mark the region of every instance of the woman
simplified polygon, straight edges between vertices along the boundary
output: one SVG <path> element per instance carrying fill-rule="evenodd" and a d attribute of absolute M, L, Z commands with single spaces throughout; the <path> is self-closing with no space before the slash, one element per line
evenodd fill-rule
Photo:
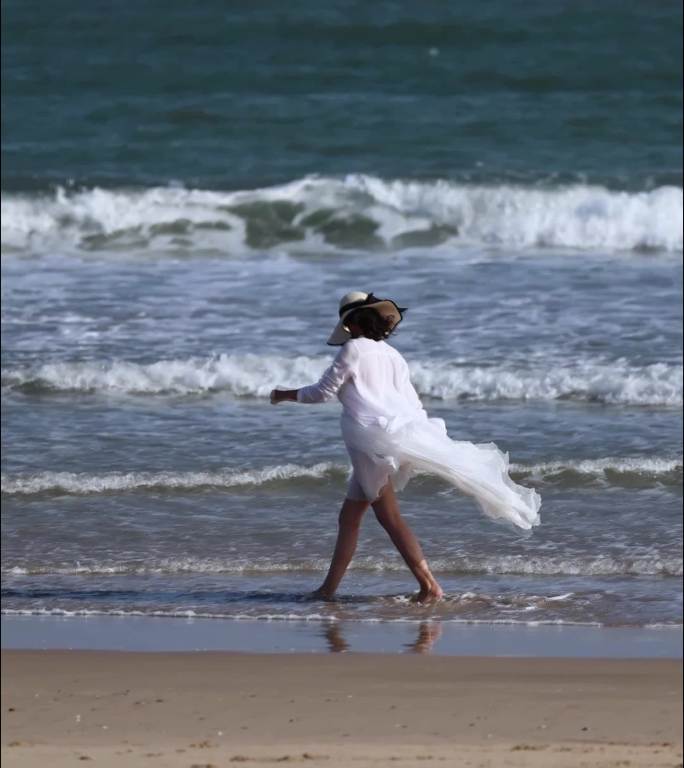
<path fill-rule="evenodd" d="M 340 300 L 339 320 L 327 343 L 341 348 L 332 364 L 317 383 L 297 390 L 273 390 L 270 397 L 273 405 L 287 400 L 320 404 L 337 396 L 343 405 L 341 423 L 343 436 L 353 468 L 339 519 L 339 533 L 329 572 L 315 595 L 326 599 L 333 596 L 354 554 L 362 517 L 370 504 L 421 587 L 416 599 L 422 602 L 441 599 L 443 592 L 430 570 L 417 539 L 401 516 L 395 493 L 403 488 L 413 473 L 426 472 L 440 476 L 474 498 L 485 514 L 495 520 L 508 521 L 526 530 L 539 523 L 540 498 L 535 491 L 516 485 L 508 476 L 508 457 L 493 444 L 476 445 L 471 443 L 453 441 L 447 436 L 444 421 L 428 417 L 410 380 L 408 365 L 398 351 L 385 342 L 401 320 L 405 310 L 392 301 L 361 292 L 351 292 Z"/>

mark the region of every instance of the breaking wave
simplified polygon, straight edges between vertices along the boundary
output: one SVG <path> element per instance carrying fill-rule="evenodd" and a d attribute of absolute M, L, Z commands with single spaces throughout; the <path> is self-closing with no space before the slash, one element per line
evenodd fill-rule
<path fill-rule="evenodd" d="M 30 367 L 3 370 L 2 387 L 30 392 L 71 391 L 154 395 L 159 394 L 203 394 L 213 392 L 227 392 L 235 396 L 266 397 L 274 386 L 301 387 L 317 379 L 331 360 L 326 357 L 293 357 L 247 354 L 168 360 L 144 364 L 125 361 L 100 362 L 68 362 L 46 363 Z M 573 400 L 634 405 L 678 406 L 682 404 L 683 374 L 681 365 L 661 363 L 635 367 L 622 358 L 612 362 L 587 360 L 564 366 L 549 364 L 548 368 L 518 368 L 499 366 L 481 366 L 447 362 L 416 362 L 411 365 L 411 377 L 420 395 L 433 398 L 488 401 L 505 400 Z"/>
<path fill-rule="evenodd" d="M 347 473 L 347 466 L 324 462 L 309 467 L 287 464 L 268 468 L 242 471 L 228 470 L 196 472 L 116 472 L 97 475 L 84 473 L 56 472 L 43 472 L 25 476 L 2 475 L 2 493 L 9 495 L 27 495 L 48 493 L 69 494 L 93 494 L 153 489 L 160 490 L 193 490 L 205 488 L 229 488 L 253 485 L 257 486 L 279 481 L 295 479 L 319 479 Z"/>
<path fill-rule="evenodd" d="M 556 484 L 567 487 L 575 484 L 618 485 L 637 487 L 647 487 L 651 485 L 662 485 L 682 486 L 683 457 L 674 458 L 640 457 L 621 458 L 617 457 L 558 461 L 528 465 L 510 464 L 511 474 L 517 480 L 529 483 Z"/>
<path fill-rule="evenodd" d="M 213 488 L 226 489 L 261 485 L 281 481 L 319 480 L 342 479 L 348 472 L 348 465 L 322 461 L 310 467 L 293 464 L 239 471 L 229 469 L 197 472 L 116 472 L 97 474 L 46 471 L 32 474 L 2 474 L 2 493 L 6 495 L 67 494 L 81 495 L 143 491 L 153 489 L 159 491 L 188 491 Z M 660 485 L 682 485 L 682 458 L 638 458 L 607 458 L 550 462 L 529 465 L 511 464 L 511 474 L 515 479 L 533 483 L 570 485 L 577 484 L 608 484 L 641 486 Z"/>
<path fill-rule="evenodd" d="M 683 189 L 670 186 L 639 192 L 614 191 L 600 186 L 577 184 L 557 188 L 471 185 L 444 180 L 430 181 L 385 180 L 367 175 L 352 175 L 341 178 L 311 176 L 268 188 L 237 191 L 218 191 L 165 187 L 136 190 L 95 188 L 78 191 L 60 189 L 49 195 L 4 194 L 2 202 L 2 248 L 8 252 L 211 251 L 232 255 L 276 249 L 297 252 L 329 252 L 339 250 L 395 250 L 405 248 L 432 248 L 443 244 L 522 248 L 538 247 L 614 251 L 652 250 L 675 251 L 682 250 Z"/>

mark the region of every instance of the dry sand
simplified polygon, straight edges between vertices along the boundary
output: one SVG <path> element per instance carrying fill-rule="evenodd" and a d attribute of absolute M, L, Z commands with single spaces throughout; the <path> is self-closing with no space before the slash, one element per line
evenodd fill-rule
<path fill-rule="evenodd" d="M 493 766 L 560 768 L 582 766 L 681 766 L 682 662 L 671 660 L 523 659 L 336 654 L 332 655 L 255 655 L 224 653 L 130 653 L 71 651 L 5 651 L 2 655 L 2 766 L 163 766 L 190 768 L 288 763 L 316 766 Z"/>

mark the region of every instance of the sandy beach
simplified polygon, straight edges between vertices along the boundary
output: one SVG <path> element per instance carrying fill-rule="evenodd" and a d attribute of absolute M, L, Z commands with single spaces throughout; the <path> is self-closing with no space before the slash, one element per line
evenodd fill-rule
<path fill-rule="evenodd" d="M 682 662 L 675 660 L 529 659 L 412 656 L 200 653 L 126 653 L 83 651 L 4 651 L 2 655 L 2 758 L 6 766 L 64 766 L 90 760 L 102 766 L 218 766 L 233 763 L 292 762 L 330 766 L 424 765 L 431 761 L 453 766 L 681 766 Z"/>

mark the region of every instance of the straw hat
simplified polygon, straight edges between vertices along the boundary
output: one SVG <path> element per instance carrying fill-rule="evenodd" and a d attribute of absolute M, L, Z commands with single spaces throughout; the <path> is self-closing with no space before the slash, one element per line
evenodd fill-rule
<path fill-rule="evenodd" d="M 335 346 L 342 345 L 351 338 L 350 332 L 344 322 L 346 317 L 358 308 L 372 308 L 391 322 L 390 331 L 402 320 L 404 308 L 400 307 L 393 301 L 389 299 L 379 299 L 371 293 L 352 291 L 343 296 L 339 303 L 339 320 L 328 340 L 327 344 Z"/>

